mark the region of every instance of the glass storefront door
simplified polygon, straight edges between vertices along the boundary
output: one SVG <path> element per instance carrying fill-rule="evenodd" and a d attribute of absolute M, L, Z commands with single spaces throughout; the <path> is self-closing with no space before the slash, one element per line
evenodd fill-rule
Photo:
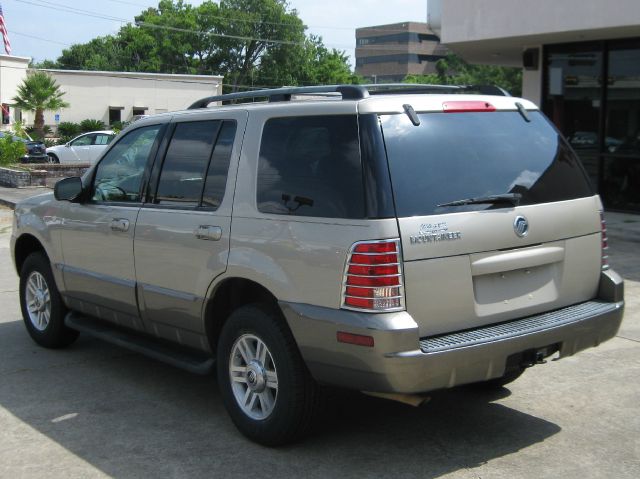
<path fill-rule="evenodd" d="M 610 209 L 640 212 L 640 39 L 631 40 L 557 45 L 547 47 L 545 51 L 545 89 L 543 109 L 569 141 L 581 159 L 594 186 L 601 196 L 606 207 Z"/>
<path fill-rule="evenodd" d="M 606 146 L 603 156 L 601 192 L 606 207 L 613 209 L 633 210 L 640 211 L 640 41 L 624 43 L 611 44 L 608 53 L 608 67 L 610 81 L 607 90 L 607 100 L 605 130 L 606 134 Z"/>

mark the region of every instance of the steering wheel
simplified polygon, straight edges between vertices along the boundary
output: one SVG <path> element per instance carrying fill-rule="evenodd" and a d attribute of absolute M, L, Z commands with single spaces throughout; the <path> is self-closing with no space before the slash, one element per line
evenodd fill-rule
<path fill-rule="evenodd" d="M 96 187 L 96 193 L 99 194 L 100 201 L 108 201 L 112 200 L 111 196 L 103 189 L 102 185 Z M 127 199 L 127 192 L 122 188 L 116 185 L 109 185 L 107 190 L 116 190 L 123 198 Z"/>

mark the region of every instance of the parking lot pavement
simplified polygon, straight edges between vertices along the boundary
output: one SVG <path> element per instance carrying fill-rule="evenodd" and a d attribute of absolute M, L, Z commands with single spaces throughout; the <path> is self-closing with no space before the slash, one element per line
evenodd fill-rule
<path fill-rule="evenodd" d="M 13 188 L 0 186 L 0 207 L 8 207 L 13 208 L 17 202 L 27 198 L 46 193 L 51 191 L 51 188 L 41 187 Z"/>
<path fill-rule="evenodd" d="M 619 336 L 597 348 L 532 369 L 508 388 L 492 394 L 464 388 L 436 393 L 425 407 L 415 408 L 353 393 L 335 396 L 318 432 L 301 444 L 279 449 L 264 448 L 247 441 L 237 432 L 224 411 L 214 378 L 196 376 L 84 336 L 68 350 L 52 351 L 37 347 L 28 337 L 21 321 L 17 296 L 17 280 L 8 252 L 10 211 L 0 208 L 0 478 L 184 477 L 268 477 L 357 478 L 365 477 L 536 478 L 640 478 L 640 282 L 627 281 L 627 312 Z M 622 263 L 628 271 L 640 272 L 640 255 L 621 239 L 612 241 L 612 264 Z"/>

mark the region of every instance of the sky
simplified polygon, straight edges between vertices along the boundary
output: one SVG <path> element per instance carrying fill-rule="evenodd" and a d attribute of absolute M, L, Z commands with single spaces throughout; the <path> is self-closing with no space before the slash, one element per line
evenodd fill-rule
<path fill-rule="evenodd" d="M 47 59 L 55 61 L 64 48 L 76 43 L 84 43 L 96 37 L 116 33 L 123 24 L 133 21 L 134 16 L 149 6 L 157 6 L 158 2 L 152 0 L 0 0 L 12 48 L 12 55 L 30 57 L 37 62 Z M 289 0 L 290 7 L 296 9 L 300 17 L 308 27 L 308 32 L 322 36 L 325 46 L 346 51 L 354 65 L 355 28 L 407 21 L 426 22 L 426 0 Z M 195 6 L 204 0 L 185 0 Z M 68 9 L 76 10 L 75 14 Z"/>

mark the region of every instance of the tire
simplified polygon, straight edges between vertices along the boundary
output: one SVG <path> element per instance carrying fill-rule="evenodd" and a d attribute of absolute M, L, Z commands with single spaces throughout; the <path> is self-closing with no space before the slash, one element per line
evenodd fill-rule
<path fill-rule="evenodd" d="M 51 153 L 47 153 L 48 158 L 48 162 L 51 164 L 59 164 L 60 162 L 58 158 L 55 154 Z"/>
<path fill-rule="evenodd" d="M 68 311 L 63 302 L 55 283 L 48 258 L 41 252 L 34 252 L 27 257 L 21 269 L 19 290 L 21 307 L 24 323 L 29 334 L 36 343 L 47 348 L 63 348 L 74 342 L 78 336 L 78 332 L 68 328 L 64 325 L 64 319 Z"/>
<path fill-rule="evenodd" d="M 473 386 L 482 389 L 499 389 L 516 380 L 525 372 L 525 368 L 518 367 L 517 369 L 514 369 L 506 373 L 501 377 L 473 384 Z"/>
<path fill-rule="evenodd" d="M 319 413 L 321 401 L 319 388 L 309 373 L 298 350 L 292 335 L 280 313 L 267 305 L 255 304 L 241 307 L 233 312 L 224 325 L 219 338 L 217 354 L 217 369 L 219 385 L 223 402 L 235 425 L 245 436 L 258 443 L 268 446 L 277 446 L 296 441 L 308 433 Z M 266 348 L 259 353 L 257 348 L 261 344 Z M 232 382 L 231 375 L 239 379 Z"/>

